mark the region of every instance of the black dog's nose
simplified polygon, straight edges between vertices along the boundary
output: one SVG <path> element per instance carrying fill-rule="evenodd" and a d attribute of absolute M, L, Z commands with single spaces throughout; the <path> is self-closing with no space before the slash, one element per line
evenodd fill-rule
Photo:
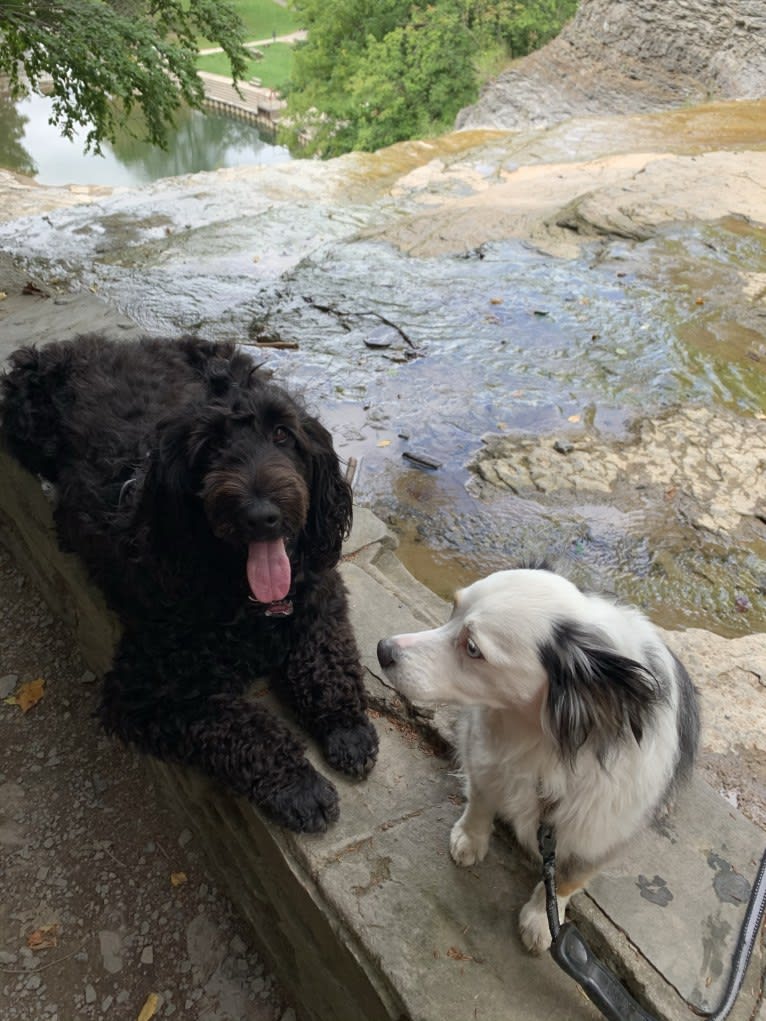
<path fill-rule="evenodd" d="M 377 655 L 380 665 L 384 668 L 392 666 L 396 661 L 396 644 L 390 639 L 381 639 L 377 646 Z"/>
<path fill-rule="evenodd" d="M 256 498 L 250 502 L 245 512 L 245 519 L 248 527 L 253 533 L 256 538 L 278 538 L 282 531 L 282 516 L 280 510 L 272 501 L 262 498 Z"/>

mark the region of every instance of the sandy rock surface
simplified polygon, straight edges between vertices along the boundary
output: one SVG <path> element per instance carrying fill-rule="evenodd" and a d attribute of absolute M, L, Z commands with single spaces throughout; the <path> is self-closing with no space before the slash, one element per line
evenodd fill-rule
<path fill-rule="evenodd" d="M 612 496 L 619 507 L 621 490 L 626 487 L 663 494 L 666 500 L 676 493 L 683 502 L 683 514 L 692 528 L 724 533 L 736 530 L 747 518 L 759 518 L 766 510 L 766 415 L 755 421 L 701 407 L 680 408 L 660 419 L 639 419 L 629 440 L 606 440 L 594 434 L 582 433 L 543 438 L 501 436 L 489 437 L 474 465 L 478 478 L 494 486 L 505 487 L 520 495 L 561 493 L 576 494 L 594 493 Z"/>

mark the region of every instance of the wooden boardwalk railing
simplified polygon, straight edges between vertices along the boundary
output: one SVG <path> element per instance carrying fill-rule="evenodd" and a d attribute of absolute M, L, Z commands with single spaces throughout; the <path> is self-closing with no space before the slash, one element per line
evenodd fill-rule
<path fill-rule="evenodd" d="M 271 89 L 248 83 L 240 83 L 236 89 L 231 81 L 224 76 L 200 71 L 199 76 L 204 86 L 206 107 L 228 115 L 242 118 L 272 129 L 276 127 L 281 113 L 287 104 Z"/>

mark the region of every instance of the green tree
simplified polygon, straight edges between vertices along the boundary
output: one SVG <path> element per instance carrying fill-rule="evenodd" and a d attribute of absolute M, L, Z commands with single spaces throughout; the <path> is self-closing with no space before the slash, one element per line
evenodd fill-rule
<path fill-rule="evenodd" d="M 576 8 L 577 0 L 291 0 L 300 22 L 308 29 L 308 40 L 296 49 L 288 100 L 289 127 L 282 135 L 291 146 L 298 144 L 309 154 L 332 156 L 354 149 L 372 150 L 403 139 L 441 132 L 453 121 L 460 108 L 474 101 L 478 93 L 480 58 L 485 51 L 512 59 L 552 39 Z"/>
<path fill-rule="evenodd" d="M 380 41 L 370 39 L 350 84 L 350 102 L 355 112 L 356 145 L 363 150 L 374 150 L 392 142 L 440 132 L 451 126 L 457 111 L 475 98 L 476 84 L 472 61 L 474 45 L 470 34 L 453 5 L 427 6 L 405 25 L 387 33 Z"/>
<path fill-rule="evenodd" d="M 437 5 L 422 0 L 295 0 L 293 5 L 308 31 L 308 41 L 296 48 L 292 78 L 288 94 L 288 110 L 292 123 L 287 140 L 294 144 L 299 138 L 306 153 L 331 156 L 354 149 L 372 149 L 420 134 L 442 130 L 459 108 L 475 96 L 470 37 L 462 17 L 460 0 L 442 0 Z"/>
<path fill-rule="evenodd" d="M 240 19 L 224 0 L 0 0 L 0 74 L 7 75 L 11 96 L 17 98 L 30 90 L 47 92 L 53 99 L 52 120 L 69 139 L 77 127 L 87 128 L 86 149 L 98 152 L 102 141 L 115 139 L 117 125 L 135 109 L 142 112 L 142 137 L 155 144 L 164 145 L 165 130 L 182 104 L 200 108 L 205 94 L 196 70 L 197 38 L 213 39 L 228 55 L 235 81 L 245 73 L 247 54 L 243 46 L 243 31 Z"/>
<path fill-rule="evenodd" d="M 510 57 L 519 57 L 539 48 L 558 34 L 563 26 L 575 13 L 579 0 L 466 0 L 470 18 L 479 32 L 490 32 L 507 47 Z"/>
<path fill-rule="evenodd" d="M 407 21 L 411 0 L 294 0 L 293 6 L 300 21 L 308 31 L 308 41 L 295 46 L 292 75 L 287 95 L 291 127 L 284 133 L 291 144 L 299 143 L 307 154 L 335 155 L 353 149 L 356 144 L 355 108 L 350 92 L 351 82 L 370 42 L 382 40 L 386 34 Z"/>

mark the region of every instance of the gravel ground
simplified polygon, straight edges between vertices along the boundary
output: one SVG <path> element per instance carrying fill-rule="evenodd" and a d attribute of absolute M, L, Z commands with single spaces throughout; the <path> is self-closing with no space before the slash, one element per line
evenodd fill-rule
<path fill-rule="evenodd" d="M 0 1018 L 4 1021 L 86 1021 L 103 1018 L 128 1021 L 175 1017 L 190 1021 L 295 1021 L 293 1008 L 248 942 L 248 931 L 224 895 L 210 880 L 192 834 L 157 799 L 138 756 L 102 735 L 94 717 L 99 685 L 78 654 L 66 629 L 51 613 L 4 548 L 0 546 Z M 41 700 L 25 712 L 7 699 L 38 677 L 45 681 Z"/>

